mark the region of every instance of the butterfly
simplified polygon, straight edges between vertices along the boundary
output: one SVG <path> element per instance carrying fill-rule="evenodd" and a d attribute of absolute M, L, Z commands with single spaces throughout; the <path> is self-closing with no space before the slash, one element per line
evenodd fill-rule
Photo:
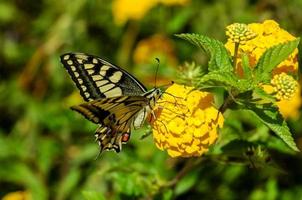
<path fill-rule="evenodd" d="M 148 116 L 150 116 L 155 119 L 154 109 L 157 101 L 161 96 L 163 92 L 158 88 L 154 88 L 148 91 L 144 85 L 133 76 L 123 69 L 104 60 L 96 56 L 80 53 L 68 53 L 61 55 L 61 61 L 79 90 L 81 95 L 86 102 L 79 105 L 72 106 L 71 109 L 78 112 L 92 122 L 99 125 L 95 133 L 95 137 L 100 147 L 100 153 L 104 150 L 112 150 L 120 153 L 123 143 L 127 143 L 130 138 L 132 128 L 137 129 L 141 127 Z"/>

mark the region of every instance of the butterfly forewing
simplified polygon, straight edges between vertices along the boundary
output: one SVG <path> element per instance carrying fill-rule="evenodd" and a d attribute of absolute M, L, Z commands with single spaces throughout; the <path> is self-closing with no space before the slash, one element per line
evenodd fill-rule
<path fill-rule="evenodd" d="M 68 53 L 61 56 L 61 61 L 73 80 L 76 84 L 80 91 L 81 96 L 83 97 L 85 101 L 91 101 L 96 99 L 113 97 L 118 96 L 126 96 L 140 95 L 146 92 L 146 88 L 134 77 L 124 70 L 101 59 L 95 56 L 79 53 Z"/>

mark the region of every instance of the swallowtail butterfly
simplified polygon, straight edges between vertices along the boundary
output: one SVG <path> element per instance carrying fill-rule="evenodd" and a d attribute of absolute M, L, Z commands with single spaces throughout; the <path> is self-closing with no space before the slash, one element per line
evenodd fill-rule
<path fill-rule="evenodd" d="M 99 124 L 97 129 L 95 135 L 100 147 L 100 151 L 107 150 L 113 150 L 119 153 L 123 144 L 129 140 L 132 128 L 136 129 L 141 127 L 148 115 L 154 116 L 153 110 L 156 102 L 162 95 L 162 91 L 158 88 L 154 88 L 148 91 L 143 84 L 130 74 L 121 68 L 107 62 L 98 57 L 81 53 L 66 53 L 61 56 L 61 61 L 79 90 L 81 95 L 86 102 L 82 104 L 70 107 L 71 109 L 80 113 L 86 118 L 94 123 Z"/>

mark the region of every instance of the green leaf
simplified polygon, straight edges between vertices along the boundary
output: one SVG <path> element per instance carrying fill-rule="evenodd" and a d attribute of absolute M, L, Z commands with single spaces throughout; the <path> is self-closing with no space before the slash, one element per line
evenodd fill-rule
<path fill-rule="evenodd" d="M 263 103 L 261 104 L 268 103 L 272 103 L 276 102 L 276 99 L 271 95 L 267 93 L 261 88 L 258 87 L 253 90 L 253 100 L 259 101 L 257 102 L 259 103 Z"/>
<path fill-rule="evenodd" d="M 150 189 L 148 186 L 149 180 L 150 180 L 148 176 L 147 177 L 143 177 L 137 172 L 129 173 L 117 171 L 111 174 L 112 178 L 112 179 L 114 182 L 114 186 L 118 192 L 129 196 L 138 196 L 142 195 L 146 193 L 146 190 Z"/>
<path fill-rule="evenodd" d="M 258 104 L 254 104 L 246 103 L 245 105 L 249 110 L 252 113 L 267 126 L 288 145 L 291 149 L 295 151 L 299 151 L 295 143 L 291 133 L 289 129 L 285 120 L 284 120 L 279 112 L 277 107 L 270 103 L 271 104 L 261 104 L 263 105 Z"/>
<path fill-rule="evenodd" d="M 85 200 L 105 200 L 105 198 L 101 193 L 94 191 L 83 191 L 82 194 L 83 195 Z"/>
<path fill-rule="evenodd" d="M 10 162 L 3 162 L 2 160 L 0 168 L 0 173 L 1 181 L 6 181 L 14 183 L 16 185 L 20 185 L 28 189 L 32 192 L 32 198 L 35 199 L 47 199 L 48 193 L 47 188 L 43 183 L 36 171 L 35 171 L 28 166 L 24 163 Z"/>
<path fill-rule="evenodd" d="M 166 189 L 163 193 L 163 198 L 161 199 L 165 200 L 169 200 L 173 199 L 173 190 L 171 189 Z"/>
<path fill-rule="evenodd" d="M 209 66 L 208 70 L 211 71 L 219 70 L 228 71 L 233 71 L 233 68 L 231 60 L 229 56 L 228 52 L 224 46 L 220 41 L 201 35 L 197 34 L 190 34 L 186 33 L 188 34 L 177 34 L 176 36 L 183 39 L 188 41 L 193 44 L 203 49 L 210 58 L 209 62 Z"/>
<path fill-rule="evenodd" d="M 217 71 L 213 71 L 201 77 L 197 85 L 197 86 L 201 88 L 208 87 L 215 87 L 220 86 L 225 87 L 229 89 L 236 89 L 240 92 L 239 93 L 249 90 L 251 85 L 249 81 L 243 79 L 239 79 L 233 72 Z"/>
<path fill-rule="evenodd" d="M 173 33 L 181 31 L 188 22 L 193 15 L 194 15 L 194 11 L 191 9 L 182 9 L 175 13 L 174 17 L 167 21 L 166 29 L 168 32 L 169 33 L 173 34 Z"/>
<path fill-rule="evenodd" d="M 241 57 L 242 59 L 241 58 L 242 62 L 242 67 L 244 75 L 244 78 L 250 80 L 252 80 L 252 72 L 251 68 L 249 64 L 249 58 L 247 54 L 243 53 Z"/>
<path fill-rule="evenodd" d="M 256 81 L 257 83 L 262 82 L 266 82 L 270 80 L 271 78 L 271 72 L 277 65 L 283 61 L 288 58 L 288 57 L 294 50 L 298 45 L 300 40 L 298 37 L 298 39 L 285 43 L 280 44 L 272 47 L 265 51 L 263 54 L 260 58 L 255 68 L 255 75 Z"/>
<path fill-rule="evenodd" d="M 186 192 L 195 185 L 198 180 L 198 171 L 194 170 L 196 171 L 190 171 L 192 172 L 188 174 L 179 181 L 176 186 L 175 190 L 175 194 L 179 195 L 184 193 Z"/>
<path fill-rule="evenodd" d="M 71 192 L 71 191 L 75 189 L 81 177 L 81 173 L 79 169 L 77 168 L 71 168 L 73 169 L 69 169 L 68 173 L 66 175 L 61 181 L 58 185 L 57 191 L 57 195 L 58 199 L 66 199 L 66 198 Z"/>
<path fill-rule="evenodd" d="M 235 155 L 237 156 L 242 155 L 242 153 L 246 151 L 247 148 L 252 147 L 256 147 L 256 144 L 251 142 L 240 139 L 234 139 L 225 145 L 221 147 L 222 152 L 225 154 L 231 155 Z"/>

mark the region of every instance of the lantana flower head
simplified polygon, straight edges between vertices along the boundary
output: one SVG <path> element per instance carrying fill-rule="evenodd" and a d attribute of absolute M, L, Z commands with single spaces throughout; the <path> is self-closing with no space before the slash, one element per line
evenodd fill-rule
<path fill-rule="evenodd" d="M 213 105 L 213 97 L 211 93 L 194 90 L 194 88 L 176 84 L 171 85 L 163 95 L 162 99 L 158 102 L 158 106 L 161 111 L 159 115 L 153 124 L 153 135 L 156 146 L 162 150 L 166 150 L 171 157 L 186 157 L 199 156 L 208 151 L 209 147 L 215 142 L 218 136 L 218 128 L 223 126 L 224 119 L 222 115 Z"/>
<path fill-rule="evenodd" d="M 246 53 L 249 58 L 249 63 L 251 67 L 255 67 L 260 58 L 265 51 L 271 47 L 279 44 L 294 40 L 296 38 L 285 30 L 280 28 L 279 24 L 272 20 L 267 20 L 262 23 L 257 23 L 247 24 L 248 28 L 258 35 L 244 44 L 240 44 L 238 51 L 237 57 L 236 70 L 238 75 L 242 76 L 243 72 L 241 58 L 242 53 Z M 300 87 L 298 86 L 286 99 L 281 97 L 286 97 L 283 95 L 280 96 L 280 101 L 277 102 L 277 106 L 278 106 L 281 113 L 285 118 L 292 117 L 297 117 L 298 110 L 301 104 Z M 272 78 L 283 73 L 290 74 L 297 74 L 298 70 L 298 49 L 295 49 L 291 55 L 285 60 L 280 63 L 272 72 Z M 234 43 L 231 39 L 224 45 L 230 52 L 234 56 L 235 47 Z M 264 89 L 268 92 L 266 87 L 264 85 Z"/>
<path fill-rule="evenodd" d="M 280 112 L 282 113 L 283 117 L 287 118 L 291 117 L 291 118 L 295 119 L 299 117 L 299 109 L 302 103 L 301 92 L 301 88 L 299 84 L 296 86 L 298 86 L 295 92 L 290 100 L 284 99 L 276 103 L 278 107 Z"/>
<path fill-rule="evenodd" d="M 250 29 L 246 24 L 236 23 L 235 23 L 226 27 L 226 34 L 233 43 L 245 44 L 247 41 L 252 39 L 256 37 L 258 35 Z"/>
<path fill-rule="evenodd" d="M 290 100 L 294 95 L 297 89 L 298 85 L 297 81 L 291 76 L 290 76 L 283 72 L 283 73 L 275 75 L 271 81 L 271 85 L 273 86 L 274 91 L 276 94 L 276 98 L 279 100 Z"/>
<path fill-rule="evenodd" d="M 270 94 L 274 94 L 277 100 L 276 105 L 278 106 L 279 110 L 283 116 L 283 117 L 288 118 L 290 117 L 296 119 L 299 115 L 299 110 L 300 106 L 302 103 L 301 92 L 301 88 L 299 84 L 292 76 L 288 75 L 285 73 L 275 75 L 272 79 L 270 85 L 263 85 L 264 90 L 268 93 Z"/>

